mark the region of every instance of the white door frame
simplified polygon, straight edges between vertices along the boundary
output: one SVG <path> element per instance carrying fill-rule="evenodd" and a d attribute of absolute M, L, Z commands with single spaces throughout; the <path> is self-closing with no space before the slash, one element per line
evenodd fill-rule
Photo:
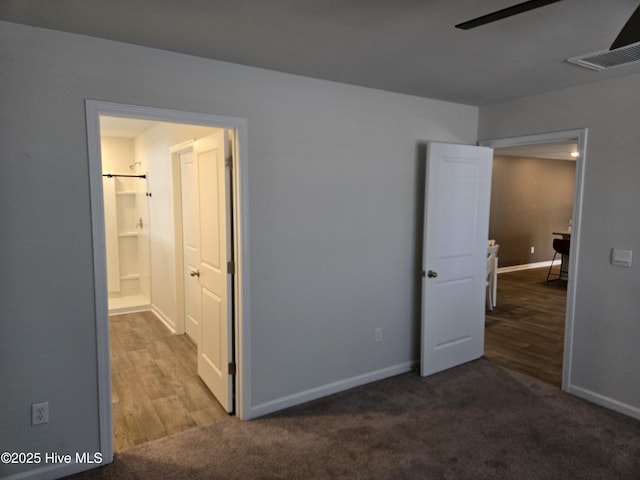
<path fill-rule="evenodd" d="M 576 282 L 579 264 L 581 225 L 585 164 L 587 155 L 586 149 L 588 128 L 545 133 L 522 136 L 479 141 L 478 145 L 496 148 L 547 143 L 576 140 L 579 155 L 576 159 L 576 167 L 573 206 L 571 246 L 570 244 L 569 266 L 566 309 L 565 318 L 565 333 L 562 378 L 562 390 L 570 392 L 572 367 L 576 295 Z"/>
<path fill-rule="evenodd" d="M 184 268 L 184 248 L 183 231 L 184 227 L 182 209 L 183 208 L 181 195 L 183 187 L 182 182 L 182 175 L 177 173 L 180 169 L 180 154 L 193 150 L 195 139 L 192 139 L 170 147 L 173 192 L 173 206 L 175 218 L 175 244 L 181 246 L 181 251 L 176 253 L 176 263 L 175 268 L 177 296 L 176 297 L 177 317 L 175 320 L 175 334 L 182 334 L 186 332 L 185 295 Z"/>
<path fill-rule="evenodd" d="M 105 244 L 104 209 L 102 191 L 102 175 L 99 115 L 144 119 L 231 129 L 234 134 L 234 167 L 232 171 L 234 223 L 234 245 L 236 268 L 234 279 L 234 290 L 236 369 L 235 395 L 236 401 L 236 415 L 242 419 L 250 419 L 251 394 L 250 343 L 249 250 L 248 220 L 247 119 L 106 102 L 91 100 L 86 100 L 86 114 L 92 227 L 94 274 L 98 388 L 98 405 L 100 449 L 106 464 L 113 460 L 113 444 L 110 367 L 107 283 Z"/>

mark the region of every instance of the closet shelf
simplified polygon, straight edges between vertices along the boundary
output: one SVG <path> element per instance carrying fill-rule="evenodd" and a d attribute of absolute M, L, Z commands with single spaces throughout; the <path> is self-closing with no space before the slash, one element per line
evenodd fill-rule
<path fill-rule="evenodd" d="M 129 275 L 124 275 L 120 276 L 120 279 L 123 280 L 127 280 L 138 279 L 140 278 L 140 274 L 127 274 Z"/>
<path fill-rule="evenodd" d="M 117 235 L 120 237 L 137 237 L 139 234 L 139 232 L 133 231 L 129 232 L 122 232 Z"/>
<path fill-rule="evenodd" d="M 138 192 L 134 191 L 118 191 L 117 190 L 116 195 L 134 195 Z"/>

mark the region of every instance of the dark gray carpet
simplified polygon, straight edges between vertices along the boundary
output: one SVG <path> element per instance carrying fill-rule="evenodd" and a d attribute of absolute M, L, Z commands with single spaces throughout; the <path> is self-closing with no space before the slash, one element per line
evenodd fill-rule
<path fill-rule="evenodd" d="M 640 479 L 640 422 L 580 400 L 542 382 L 504 370 L 483 359 L 427 378 L 411 373 L 377 382 L 252 421 L 242 422 L 233 417 L 117 453 L 114 464 L 72 477 L 78 479 L 436 479 L 598 479 Z"/>

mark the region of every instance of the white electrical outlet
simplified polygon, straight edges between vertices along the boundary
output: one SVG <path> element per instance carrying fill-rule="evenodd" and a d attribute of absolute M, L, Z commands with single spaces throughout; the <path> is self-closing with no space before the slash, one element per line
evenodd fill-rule
<path fill-rule="evenodd" d="M 48 402 L 43 402 L 41 403 L 32 404 L 32 425 L 36 425 L 46 423 L 48 423 L 49 419 L 49 407 Z"/>
<path fill-rule="evenodd" d="M 535 253 L 535 249 L 534 246 L 531 246 L 530 251 L 531 254 L 534 254 Z"/>
<path fill-rule="evenodd" d="M 376 328 L 375 331 L 375 342 L 377 343 L 382 342 L 382 328 Z"/>

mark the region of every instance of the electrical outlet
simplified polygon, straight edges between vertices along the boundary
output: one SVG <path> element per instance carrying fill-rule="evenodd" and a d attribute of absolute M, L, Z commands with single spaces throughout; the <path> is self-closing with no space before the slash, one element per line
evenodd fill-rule
<path fill-rule="evenodd" d="M 32 404 L 32 425 L 36 425 L 46 423 L 48 423 L 49 419 L 49 407 L 48 402 L 43 402 L 41 403 Z"/>
<path fill-rule="evenodd" d="M 375 342 L 377 343 L 382 342 L 382 328 L 376 328 L 375 331 Z"/>
<path fill-rule="evenodd" d="M 533 246 L 531 246 L 530 251 L 531 254 L 534 254 L 535 252 L 535 247 Z"/>

